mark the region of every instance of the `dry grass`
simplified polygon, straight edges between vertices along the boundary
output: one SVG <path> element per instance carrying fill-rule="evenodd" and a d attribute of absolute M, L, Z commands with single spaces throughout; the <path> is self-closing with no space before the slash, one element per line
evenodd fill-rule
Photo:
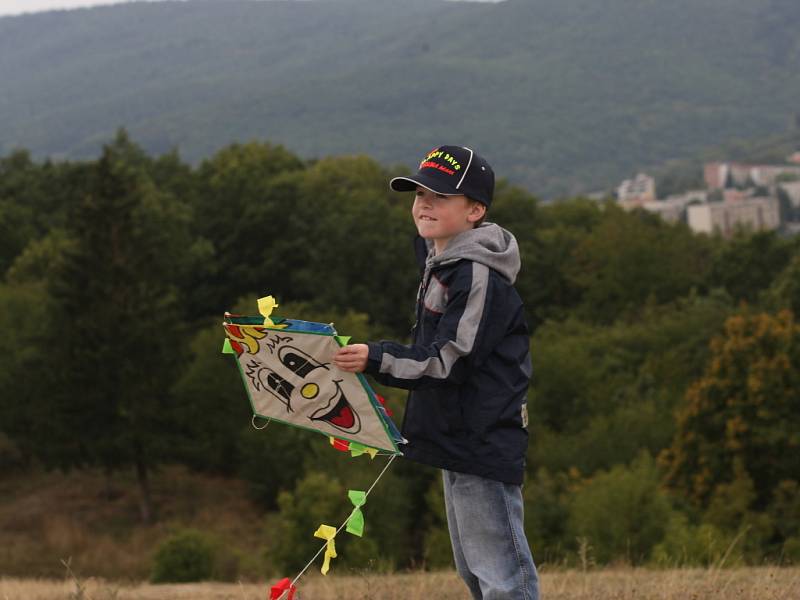
<path fill-rule="evenodd" d="M 554 570 L 542 572 L 541 585 L 543 600 L 758 600 L 795 600 L 800 597 L 800 569 L 759 567 L 724 570 L 686 569 L 671 570 L 611 569 L 584 572 L 572 570 Z M 214 583 L 171 585 L 118 585 L 94 579 L 86 580 L 47 581 L 0 579 L 0 600 L 164 600 L 181 599 L 204 600 L 263 600 L 267 597 L 269 584 L 224 584 Z M 469 598 L 465 588 L 453 572 L 344 576 L 332 574 L 327 577 L 313 574 L 302 580 L 297 600 L 419 600 L 424 599 L 453 600 Z"/>
<path fill-rule="evenodd" d="M 153 547 L 174 527 L 187 525 L 211 532 L 228 545 L 242 549 L 253 564 L 240 569 L 240 575 L 257 581 L 264 567 L 261 558 L 265 515 L 247 500 L 247 491 L 242 482 L 193 475 L 180 468 L 166 468 L 154 476 L 153 489 L 161 520 L 152 527 L 139 526 L 135 490 L 130 478 L 120 477 L 112 482 L 111 497 L 102 476 L 92 472 L 64 475 L 53 473 L 0 479 L 0 600 L 156 600 L 179 599 L 206 600 L 266 600 L 270 583 L 159 585 L 135 583 L 148 578 Z M 800 599 L 800 568 L 762 568 L 653 570 L 624 568 L 569 570 L 544 567 L 542 575 L 542 597 L 546 600 L 679 600 L 791 600 Z M 469 598 L 464 586 L 453 572 L 417 572 L 389 575 L 365 572 L 354 576 L 334 563 L 332 574 L 324 578 L 318 573 L 320 561 L 301 582 L 298 600 L 411 600 L 435 598 L 441 600 Z M 61 560 L 70 556 L 77 576 L 65 577 Z M 108 580 L 82 577 L 89 572 Z M 51 579 L 31 579 L 30 573 Z"/>

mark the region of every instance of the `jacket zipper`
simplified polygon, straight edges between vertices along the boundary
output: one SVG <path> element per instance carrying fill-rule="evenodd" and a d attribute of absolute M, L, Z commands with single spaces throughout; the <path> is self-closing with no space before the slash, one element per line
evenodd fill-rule
<path fill-rule="evenodd" d="M 416 343 L 416 331 L 422 315 L 422 307 L 432 273 L 432 267 L 426 267 L 418 289 L 415 311 L 415 322 L 411 329 L 412 335 L 412 343 Z"/>

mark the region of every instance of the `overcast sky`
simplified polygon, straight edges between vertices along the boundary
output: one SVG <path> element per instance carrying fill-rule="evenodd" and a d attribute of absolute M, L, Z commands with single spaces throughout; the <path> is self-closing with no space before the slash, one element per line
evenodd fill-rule
<path fill-rule="evenodd" d="M 69 8 L 75 8 L 102 5 L 107 5 L 133 1 L 158 1 L 156 0 L 0 0 L 0 16 L 42 11 Z M 471 0 L 474 1 L 499 1 L 497 0 Z"/>
<path fill-rule="evenodd" d="M 26 12 L 33 12 L 66 8 L 74 8 L 98 5 L 105 5 L 125 2 L 131 0 L 0 0 L 0 15 L 7 15 L 18 14 Z"/>

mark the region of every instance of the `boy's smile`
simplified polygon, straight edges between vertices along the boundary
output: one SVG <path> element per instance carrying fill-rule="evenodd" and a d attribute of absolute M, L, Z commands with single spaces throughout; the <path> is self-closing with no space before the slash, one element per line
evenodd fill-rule
<path fill-rule="evenodd" d="M 426 239 L 433 240 L 438 254 L 442 252 L 449 241 L 459 233 L 473 228 L 475 223 L 483 214 L 484 210 L 479 203 L 470 201 L 465 195 L 450 195 L 438 194 L 421 186 L 417 186 L 414 203 L 412 209 L 412 214 L 420 236 Z"/>

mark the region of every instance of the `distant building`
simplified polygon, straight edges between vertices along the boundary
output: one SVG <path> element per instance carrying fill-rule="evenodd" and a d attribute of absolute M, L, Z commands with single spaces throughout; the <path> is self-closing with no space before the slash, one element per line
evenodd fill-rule
<path fill-rule="evenodd" d="M 663 202 L 674 204 L 680 204 L 684 207 L 690 203 L 703 203 L 707 201 L 709 194 L 707 190 L 692 190 L 679 194 L 670 195 L 663 199 Z"/>
<path fill-rule="evenodd" d="M 661 200 L 643 203 L 641 207 L 646 210 L 657 214 L 667 222 L 674 223 L 685 220 L 686 207 L 690 204 L 699 204 L 707 202 L 708 192 L 705 190 L 693 190 L 680 194 L 671 195 Z"/>
<path fill-rule="evenodd" d="M 725 202 L 729 203 L 734 202 L 738 202 L 752 197 L 752 190 L 740 190 L 732 188 L 722 190 L 722 197 Z"/>
<path fill-rule="evenodd" d="M 800 181 L 793 182 L 783 182 L 778 184 L 778 187 L 784 190 L 789 198 L 791 203 L 794 208 L 800 208 Z"/>
<path fill-rule="evenodd" d="M 784 165 L 760 165 L 732 162 L 710 162 L 704 164 L 704 179 L 708 189 L 719 189 L 735 185 L 741 187 L 753 185 L 769 186 L 774 185 L 780 176 L 793 176 L 800 177 L 800 164 Z"/>
<path fill-rule="evenodd" d="M 683 205 L 676 203 L 669 203 L 662 201 L 653 201 L 644 203 L 641 206 L 643 209 L 658 215 L 665 221 L 671 223 L 675 223 L 683 220 L 685 207 Z"/>
<path fill-rule="evenodd" d="M 800 179 L 800 166 L 790 165 L 756 165 L 751 168 L 751 178 L 755 185 L 766 186 L 773 186 L 781 177 L 796 178 Z"/>
<path fill-rule="evenodd" d="M 617 189 L 617 197 L 618 203 L 626 209 L 630 209 L 648 202 L 656 201 L 655 179 L 643 173 L 638 173 L 635 178 L 623 181 Z"/>
<path fill-rule="evenodd" d="M 718 189 L 733 185 L 738 185 L 743 186 L 748 183 L 750 166 L 745 164 L 730 162 L 711 162 L 704 165 L 704 179 L 708 189 Z"/>
<path fill-rule="evenodd" d="M 698 232 L 712 233 L 717 230 L 724 236 L 730 236 L 738 224 L 753 230 L 774 230 L 779 228 L 781 223 L 779 203 L 776 197 L 749 197 L 743 199 L 721 202 L 693 205 L 687 206 L 687 221 L 691 229 Z"/>
<path fill-rule="evenodd" d="M 718 162 L 710 162 L 704 164 L 704 180 L 707 188 L 711 190 L 724 187 L 727 177 L 727 170 L 726 163 Z"/>

